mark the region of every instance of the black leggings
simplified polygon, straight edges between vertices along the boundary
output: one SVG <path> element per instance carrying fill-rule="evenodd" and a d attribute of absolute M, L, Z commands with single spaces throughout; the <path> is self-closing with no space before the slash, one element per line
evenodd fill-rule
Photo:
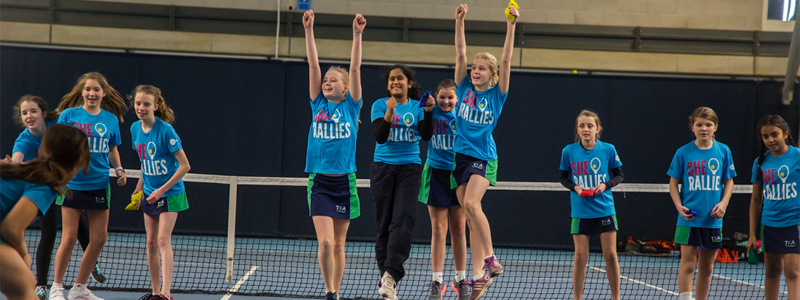
<path fill-rule="evenodd" d="M 36 253 L 36 268 L 37 286 L 46 286 L 48 282 L 49 272 L 54 244 L 58 227 L 58 216 L 62 207 L 53 203 L 45 215 L 40 218 L 41 236 Z M 79 222 L 77 239 L 84 250 L 88 247 L 90 240 L 89 224 L 85 214 L 82 214 Z"/>

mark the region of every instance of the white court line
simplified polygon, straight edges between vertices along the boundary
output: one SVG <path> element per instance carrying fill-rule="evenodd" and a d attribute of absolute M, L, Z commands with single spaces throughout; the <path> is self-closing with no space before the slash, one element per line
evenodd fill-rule
<path fill-rule="evenodd" d="M 730 280 L 730 281 L 746 285 L 757 287 L 763 289 L 765 289 L 766 288 L 762 285 L 760 285 L 731 278 L 719 275 L 713 274 L 711 275 L 714 277 L 716 277 L 721 279 Z M 788 294 L 788 292 L 786 291 L 780 291 L 784 294 Z"/>
<path fill-rule="evenodd" d="M 620 278 L 626 280 L 630 281 L 634 283 L 643 285 L 647 287 L 671 294 L 675 296 L 679 296 L 679 293 L 672 291 L 653 285 L 640 281 L 621 275 L 620 274 Z M 596 271 L 606 273 L 606 271 L 602 269 L 589 265 L 586 266 Z"/>
<path fill-rule="evenodd" d="M 232 297 L 233 293 L 237 292 L 240 288 L 249 278 L 259 267 L 260 266 L 252 266 L 250 270 L 230 289 L 226 295 L 221 298 L 221 300 L 228 300 Z"/>

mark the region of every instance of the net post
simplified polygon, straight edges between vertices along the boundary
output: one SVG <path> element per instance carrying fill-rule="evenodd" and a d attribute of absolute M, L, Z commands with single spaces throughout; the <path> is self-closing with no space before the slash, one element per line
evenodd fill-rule
<path fill-rule="evenodd" d="M 225 281 L 227 282 L 231 282 L 233 277 L 234 255 L 235 247 L 235 234 L 236 216 L 237 198 L 238 176 L 230 176 L 229 201 L 228 225 L 227 240 L 227 263 Z"/>

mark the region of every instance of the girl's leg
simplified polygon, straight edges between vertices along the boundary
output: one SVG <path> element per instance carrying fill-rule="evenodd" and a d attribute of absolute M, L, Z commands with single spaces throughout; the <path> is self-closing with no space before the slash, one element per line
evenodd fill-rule
<path fill-rule="evenodd" d="M 602 251 L 606 265 L 606 271 L 613 300 L 620 300 L 620 269 L 616 250 L 617 236 L 617 231 L 609 231 L 600 234 L 600 238 L 602 247 Z M 588 247 L 588 240 L 587 245 Z"/>
<path fill-rule="evenodd" d="M 81 284 L 86 284 L 92 270 L 107 240 L 107 231 L 109 216 L 109 209 L 104 209 L 102 210 L 88 210 L 90 233 L 90 238 L 91 242 L 84 252 L 79 271 L 76 279 L 76 283 Z"/>
<path fill-rule="evenodd" d="M 473 272 L 473 279 L 484 275 L 483 265 L 484 263 L 484 259 L 483 244 L 481 240 L 477 235 L 476 230 L 473 231 L 474 225 L 470 215 L 465 211 L 466 220 L 470 230 L 470 248 L 472 256 Z M 467 185 L 461 185 L 456 188 L 456 193 L 460 203 L 464 208 L 466 189 Z"/>
<path fill-rule="evenodd" d="M 697 259 L 697 247 L 689 245 L 681 245 L 681 262 L 679 272 L 679 294 L 687 293 L 691 296 L 693 288 L 693 276 L 695 271 Z"/>
<path fill-rule="evenodd" d="M 765 256 L 765 281 L 764 279 L 765 297 L 766 300 L 777 300 L 780 293 L 780 278 L 783 271 L 783 264 L 784 255 L 764 252 Z"/>
<path fill-rule="evenodd" d="M 146 243 L 147 261 L 152 288 L 151 294 L 158 295 L 161 289 L 160 278 L 159 250 L 158 246 L 159 230 L 159 216 L 153 216 L 143 213 L 147 237 Z"/>
<path fill-rule="evenodd" d="M 696 287 L 695 288 L 696 300 L 706 300 L 708 297 L 712 277 L 713 267 L 717 254 L 717 249 L 710 250 L 700 249 L 699 263 L 697 266 Z"/>
<path fill-rule="evenodd" d="M 439 273 L 443 273 L 443 268 L 446 252 L 446 239 L 448 227 L 448 209 L 446 208 L 436 207 L 428 205 L 428 209 L 431 221 L 432 230 L 431 247 L 431 257 L 432 271 L 434 274 Z M 433 279 L 437 280 L 439 279 L 435 278 Z"/>
<path fill-rule="evenodd" d="M 586 272 L 586 267 L 589 256 L 589 235 L 573 234 L 573 238 L 575 250 L 574 257 L 572 282 L 573 280 L 573 299 L 578 300 L 582 298 L 584 287 Z"/>
<path fill-rule="evenodd" d="M 4 276 L 0 282 L 0 291 L 10 300 L 27 300 L 38 299 L 34 293 L 35 283 L 34 277 L 29 268 L 26 264 L 22 257 L 14 248 L 7 244 L 0 244 L 0 274 L 16 274 L 12 276 Z"/>
<path fill-rule="evenodd" d="M 461 206 L 452 206 L 449 210 L 450 224 L 451 244 L 456 272 L 466 270 L 466 216 Z"/>
<path fill-rule="evenodd" d="M 163 284 L 162 282 L 160 293 L 168 298 L 170 297 L 171 284 L 173 273 L 174 260 L 173 251 L 171 244 L 172 233 L 178 216 L 178 212 L 164 212 L 159 214 L 158 235 L 158 244 L 161 256 L 162 272 Z"/>
<path fill-rule="evenodd" d="M 788 299 L 800 299 L 799 291 L 800 293 L 800 280 L 797 279 L 800 275 L 800 254 L 786 254 L 783 256 L 784 266 L 784 277 L 786 282 L 788 293 Z"/>
<path fill-rule="evenodd" d="M 490 226 L 488 221 L 482 209 L 481 201 L 490 183 L 487 179 L 477 174 L 473 174 L 465 185 L 464 195 L 460 200 L 468 218 L 471 232 L 474 232 L 476 237 L 480 240 L 484 257 L 480 257 L 481 260 L 486 256 L 494 255 L 493 249 Z M 483 261 L 478 265 L 474 265 L 474 268 L 483 268 Z M 475 261 L 474 256 L 472 261 Z"/>
<path fill-rule="evenodd" d="M 312 218 L 317 235 L 318 245 L 318 257 L 326 293 L 333 292 L 336 287 L 334 282 L 335 278 L 335 273 L 334 244 L 334 236 L 335 234 L 333 218 L 325 216 L 313 216 Z"/>
<path fill-rule="evenodd" d="M 345 247 L 346 238 L 350 223 L 350 219 L 333 219 L 333 231 L 334 235 L 333 254 L 335 267 L 334 270 L 333 287 L 338 294 L 341 290 L 341 286 L 343 281 L 343 277 L 346 264 Z"/>
<path fill-rule="evenodd" d="M 75 245 L 77 237 L 79 219 L 81 216 L 81 210 L 61 206 L 62 216 L 62 232 L 61 241 L 57 251 L 55 262 L 55 272 L 54 283 L 62 284 L 65 272 L 70 260 L 72 251 Z"/>

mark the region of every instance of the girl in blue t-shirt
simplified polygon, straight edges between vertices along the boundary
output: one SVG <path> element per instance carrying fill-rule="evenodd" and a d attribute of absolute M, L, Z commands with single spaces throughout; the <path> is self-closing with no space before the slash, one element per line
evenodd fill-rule
<path fill-rule="evenodd" d="M 58 117 L 56 113 L 47 111 L 47 104 L 41 97 L 30 95 L 25 95 L 15 104 L 13 117 L 16 122 L 26 128 L 15 141 L 10 162 L 15 163 L 27 162 L 38 157 L 38 151 L 46 128 L 55 124 Z M 40 297 L 46 297 L 50 294 L 47 285 L 52 254 L 57 231 L 57 220 L 60 209 L 48 209 L 46 214 L 39 218 L 41 230 L 41 237 L 38 244 L 36 255 L 36 276 L 37 280 L 35 293 Z M 89 227 L 87 219 L 83 217 L 79 218 L 78 239 L 82 248 L 86 249 L 89 243 Z M 105 282 L 106 278 L 96 263 L 90 275 L 98 282 Z"/>
<path fill-rule="evenodd" d="M 142 200 L 138 205 L 142 208 L 147 236 L 146 248 L 153 292 L 148 294 L 142 299 L 172 299 L 170 294 L 174 260 L 171 242 L 171 237 L 179 212 L 189 208 L 182 178 L 191 169 L 179 136 L 171 125 L 175 118 L 172 110 L 165 101 L 159 88 L 149 85 L 138 85 L 128 97 L 131 101 L 131 105 L 140 120 L 131 125 L 132 148 L 136 151 L 141 164 L 141 176 L 132 195 L 143 193 Z M 160 284 L 159 268 L 163 279 L 163 284 Z M 161 263 L 159 267 L 159 252 Z"/>
<path fill-rule="evenodd" d="M 447 289 L 447 285 L 443 283 L 443 268 L 446 252 L 446 239 L 449 223 L 456 275 L 451 287 L 456 293 L 459 300 L 467 300 L 471 296 L 466 280 L 466 243 L 465 228 L 466 217 L 459 203 L 454 190 L 451 185 L 453 162 L 453 145 L 455 138 L 455 117 L 454 110 L 457 100 L 454 81 L 450 79 L 445 79 L 439 83 L 434 94 L 437 104 L 433 109 L 432 117 L 433 123 L 433 135 L 428 144 L 427 160 L 423 168 L 419 201 L 427 205 L 432 224 L 431 257 L 433 275 L 429 300 L 440 300 Z"/>
<path fill-rule="evenodd" d="M 414 70 L 404 65 L 393 65 L 386 75 L 388 97 L 378 99 L 372 104 L 371 116 L 376 142 L 373 162 L 370 169 L 370 188 L 375 205 L 377 222 L 376 257 L 381 276 L 379 294 L 389 300 L 396 299 L 396 285 L 405 275 L 403 264 L 410 256 L 412 232 L 415 220 L 416 206 L 420 185 L 421 165 L 419 139 L 428 140 L 432 137 L 432 111 L 435 101 L 432 96 L 425 100 L 424 108 L 420 107 L 419 94 L 421 88 L 417 85 Z"/>
<path fill-rule="evenodd" d="M 109 164 L 115 169 L 118 185 L 123 186 L 126 182 L 126 176 L 121 164 L 117 146 L 121 144 L 119 125 L 126 111 L 126 106 L 120 94 L 108 84 L 107 80 L 101 73 L 91 72 L 82 75 L 71 91 L 65 95 L 56 110 L 59 114 L 58 123 L 71 125 L 86 133 L 92 158 L 87 173 L 80 173 L 67 184 L 73 194 L 57 198 L 56 203 L 62 206 L 62 237 L 56 256 L 55 275 L 50 294 L 50 300 L 63 300 L 63 279 L 75 244 L 78 224 L 83 210 L 87 211 L 91 236 L 89 246 L 85 249 L 75 283 L 70 291 L 71 297 L 96 297 L 86 288 L 86 282 L 95 263 L 106 242 L 110 203 Z"/>
<path fill-rule="evenodd" d="M 692 279 L 697 265 L 697 277 L 696 300 L 704 300 L 708 297 L 714 262 L 717 255 L 717 250 L 722 248 L 722 218 L 726 211 L 734 187 L 733 180 L 736 174 L 730 149 L 724 144 L 714 140 L 714 134 L 718 127 L 718 117 L 712 109 L 707 107 L 698 107 L 689 118 L 689 126 L 697 139 L 677 149 L 667 174 L 670 178 L 669 186 L 672 200 L 679 214 L 674 242 L 681 245 L 681 265 L 679 273 L 679 282 L 680 300 L 692 300 Z M 697 258 L 698 246 L 700 248 L 698 265 Z"/>
<path fill-rule="evenodd" d="M 54 125 L 48 129 L 39 149 L 39 157 L 22 164 L 4 164 L 0 170 L 0 274 L 15 274 L 3 277 L 3 283 L 0 287 L 0 292 L 10 299 L 38 299 L 34 292 L 35 282 L 30 270 L 31 262 L 24 236 L 25 228 L 38 217 L 46 214 L 57 195 L 65 191 L 63 187 L 83 167 L 88 167 L 90 157 L 87 136 L 81 131 L 66 125 Z"/>
<path fill-rule="evenodd" d="M 497 173 L 497 151 L 492 134 L 508 94 L 510 78 L 510 63 L 513 51 L 516 22 L 519 18 L 519 12 L 511 4 L 508 8 L 513 20 L 507 20 L 507 30 L 499 70 L 497 58 L 488 53 L 477 53 L 473 59 L 471 73 L 467 72 L 466 44 L 464 29 L 464 21 L 468 8 L 464 3 L 455 10 L 456 28 L 455 32 L 456 60 L 454 77 L 458 100 L 456 110 L 456 139 L 454 147 L 455 154 L 453 175 L 455 180 L 457 196 L 466 213 L 471 235 L 471 245 L 473 268 L 472 300 L 481 298 L 493 282 L 495 277 L 505 271 L 494 253 L 489 222 L 483 211 L 481 201 L 489 185 L 496 185 Z"/>
<path fill-rule="evenodd" d="M 598 140 L 603 130 L 597 114 L 589 110 L 582 110 L 576 119 L 575 128 L 575 142 L 563 148 L 560 166 L 561 174 L 561 184 L 570 190 L 571 215 L 572 219 L 571 230 L 575 247 L 573 270 L 573 285 L 574 299 L 581 299 L 585 282 L 586 266 L 589 256 L 589 235 L 600 235 L 602 251 L 606 264 L 606 271 L 613 300 L 620 300 L 620 273 L 616 250 L 616 238 L 618 227 L 611 188 L 623 181 L 622 165 L 614 145 Z"/>
<path fill-rule="evenodd" d="M 752 171 L 753 193 L 751 198 L 749 238 L 747 246 L 748 250 L 755 246 L 758 226 L 760 220 L 760 233 L 765 263 L 765 274 L 764 287 L 766 300 L 777 300 L 780 293 L 780 275 L 784 272 L 789 299 L 797 299 L 800 286 L 800 248 L 798 244 L 800 240 L 800 197 L 798 197 L 798 185 L 800 181 L 800 150 L 795 147 L 789 127 L 785 120 L 777 115 L 768 115 L 759 122 L 757 131 L 762 141 L 758 157 L 754 162 Z"/>
<path fill-rule="evenodd" d="M 350 72 L 340 67 L 330 67 L 323 76 L 319 64 L 313 29 L 314 11 L 308 10 L 303 17 L 306 40 L 306 46 L 309 68 L 309 98 L 312 111 L 312 121 L 309 129 L 305 172 L 309 173 L 308 196 L 309 213 L 312 218 L 318 239 L 318 256 L 327 300 L 338 300 L 346 264 L 344 247 L 350 220 L 357 218 L 360 214 L 360 203 L 357 192 L 355 175 L 356 169 L 355 161 L 357 134 L 362 96 L 361 78 L 362 36 L 367 20 L 360 14 L 356 14 L 353 24 L 353 41 L 351 55 Z"/>

